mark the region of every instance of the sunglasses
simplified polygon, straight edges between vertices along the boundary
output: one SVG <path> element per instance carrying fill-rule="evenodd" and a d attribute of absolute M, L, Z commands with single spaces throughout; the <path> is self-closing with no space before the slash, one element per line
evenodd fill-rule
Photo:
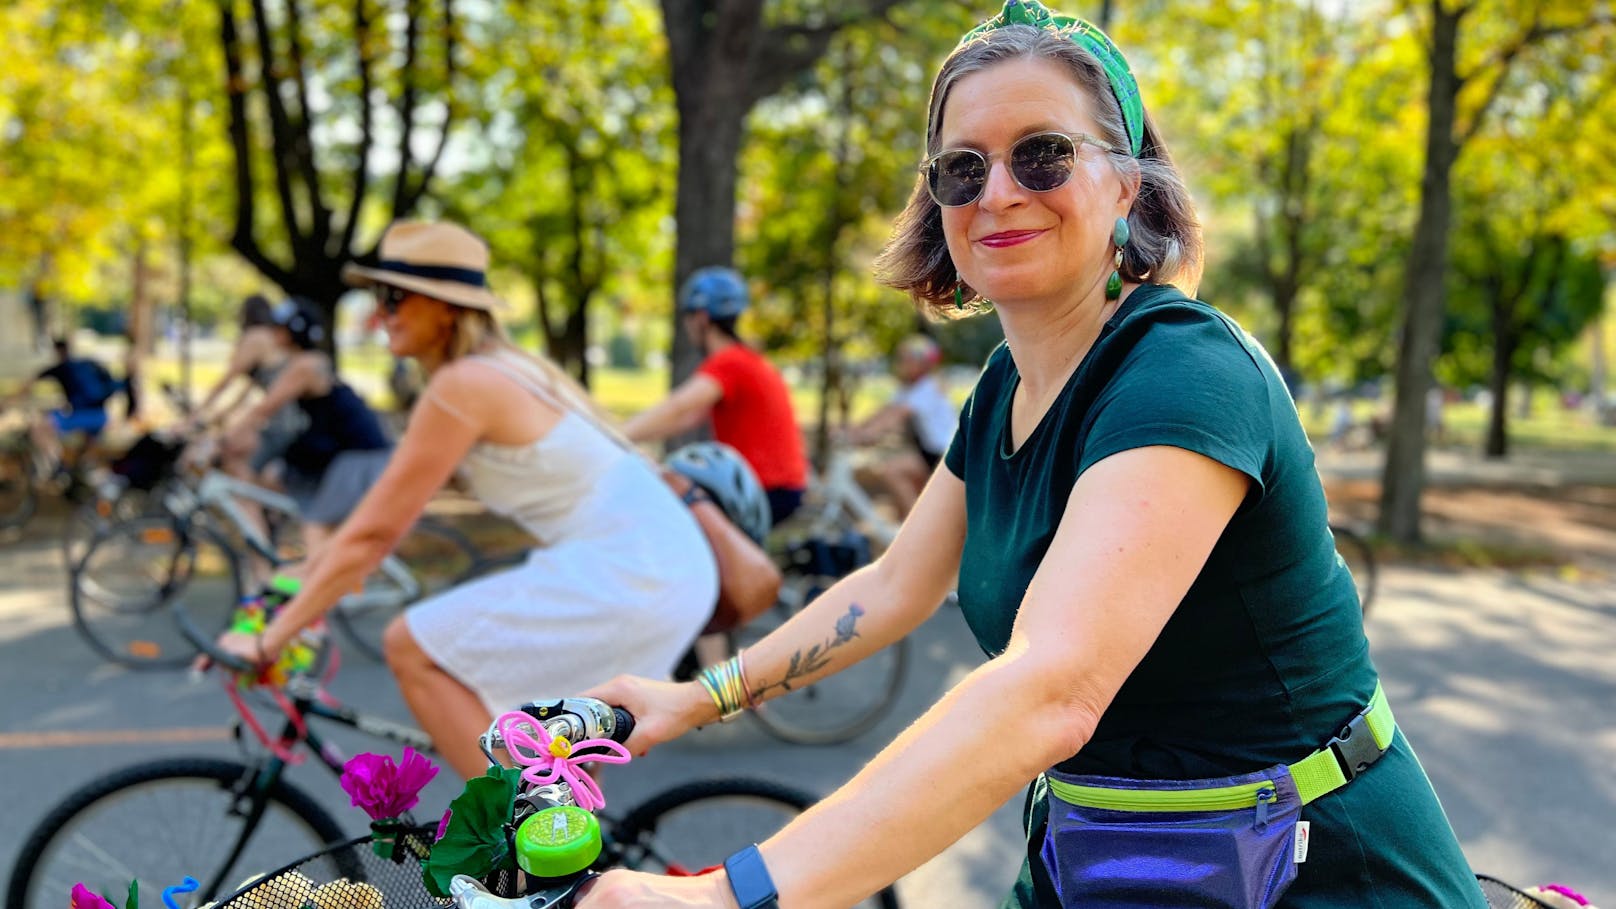
<path fill-rule="evenodd" d="M 1087 143 L 1106 152 L 1117 152 L 1115 146 L 1086 134 L 1049 131 L 1029 135 L 1015 142 L 1006 154 L 1010 175 L 1020 187 L 1033 192 L 1049 192 L 1068 184 L 1074 171 L 1079 148 Z M 976 201 L 984 191 L 988 178 L 991 161 L 1000 155 L 986 155 L 972 148 L 943 150 L 929 158 L 921 166 L 930 195 L 942 207 L 961 207 Z"/>
<path fill-rule="evenodd" d="M 385 315 L 392 316 L 396 314 L 404 301 L 412 295 L 411 291 L 389 285 L 377 283 L 372 288 L 376 303 Z"/>

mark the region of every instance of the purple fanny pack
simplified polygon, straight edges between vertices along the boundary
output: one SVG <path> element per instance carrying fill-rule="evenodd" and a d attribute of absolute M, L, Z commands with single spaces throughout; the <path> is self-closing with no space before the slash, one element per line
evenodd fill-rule
<path fill-rule="evenodd" d="M 1288 767 L 1281 765 L 1256 773 L 1227 778 L 1186 781 L 1148 781 L 1047 772 L 1049 817 L 1041 855 L 1063 907 L 1088 909 L 1271 909 L 1295 879 L 1298 859 L 1305 857 L 1306 826 L 1298 827 L 1303 803 Z"/>

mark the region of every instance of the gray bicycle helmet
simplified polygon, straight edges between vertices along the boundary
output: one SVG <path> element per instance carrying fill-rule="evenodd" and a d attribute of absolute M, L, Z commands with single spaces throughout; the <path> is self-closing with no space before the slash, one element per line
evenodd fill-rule
<path fill-rule="evenodd" d="M 668 455 L 664 462 L 665 466 L 683 475 L 703 490 L 715 502 L 731 521 L 756 542 L 762 545 L 771 527 L 771 513 L 767 497 L 757 476 L 741 455 L 733 448 L 715 441 L 689 444 Z"/>

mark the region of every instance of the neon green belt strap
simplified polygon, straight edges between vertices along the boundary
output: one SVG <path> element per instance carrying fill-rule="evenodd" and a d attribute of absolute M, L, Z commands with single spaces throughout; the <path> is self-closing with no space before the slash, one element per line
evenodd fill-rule
<path fill-rule="evenodd" d="M 1391 745 L 1396 729 L 1395 720 L 1381 685 L 1378 682 L 1368 705 L 1356 716 L 1324 747 L 1289 767 L 1303 804 L 1309 803 L 1342 787 L 1382 756 Z"/>
<path fill-rule="evenodd" d="M 1341 788 L 1382 756 L 1390 746 L 1397 727 L 1382 688 L 1378 683 L 1368 705 L 1346 724 L 1327 745 L 1288 767 L 1303 805 Z M 1231 810 L 1252 806 L 1260 801 L 1259 791 L 1275 789 L 1272 783 L 1263 781 L 1233 786 L 1186 790 L 1143 790 L 1088 786 L 1047 779 L 1051 792 L 1066 802 L 1087 807 L 1123 811 L 1168 812 Z"/>

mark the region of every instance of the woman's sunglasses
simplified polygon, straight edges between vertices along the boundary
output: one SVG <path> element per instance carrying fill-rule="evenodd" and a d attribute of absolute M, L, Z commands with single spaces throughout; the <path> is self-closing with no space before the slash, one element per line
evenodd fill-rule
<path fill-rule="evenodd" d="M 404 301 L 412 295 L 411 291 L 385 284 L 377 283 L 372 287 L 375 300 L 377 305 L 385 315 L 392 316 L 396 314 Z"/>
<path fill-rule="evenodd" d="M 1007 153 L 1009 173 L 1019 186 L 1033 192 L 1049 192 L 1064 186 L 1072 177 L 1079 148 L 1086 143 L 1107 152 L 1116 152 L 1116 146 L 1082 133 L 1070 134 L 1050 131 L 1028 135 L 1013 144 Z M 922 167 L 929 193 L 941 207 L 960 207 L 976 201 L 984 191 L 992 159 L 1000 155 L 986 155 L 973 149 L 961 148 L 942 151 L 924 161 Z"/>

